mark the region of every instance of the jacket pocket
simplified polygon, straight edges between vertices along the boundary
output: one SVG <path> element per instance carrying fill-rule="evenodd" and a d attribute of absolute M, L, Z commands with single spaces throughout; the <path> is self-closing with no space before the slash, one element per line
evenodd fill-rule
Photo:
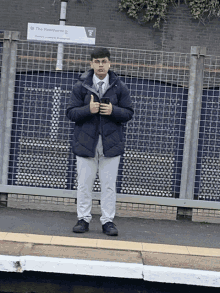
<path fill-rule="evenodd" d="M 74 135 L 75 141 L 77 141 L 82 128 L 82 126 L 76 125 L 75 124 Z"/>
<path fill-rule="evenodd" d="M 116 94 L 110 96 L 107 98 L 109 98 L 111 103 L 113 104 L 111 105 L 118 105 L 118 99 Z"/>

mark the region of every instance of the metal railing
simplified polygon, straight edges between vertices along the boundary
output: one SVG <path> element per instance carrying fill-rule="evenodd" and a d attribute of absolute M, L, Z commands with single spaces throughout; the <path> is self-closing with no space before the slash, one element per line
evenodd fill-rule
<path fill-rule="evenodd" d="M 218 171 L 218 122 L 215 123 L 214 153 L 211 148 L 213 142 L 212 138 L 203 139 L 212 120 L 217 119 L 218 111 L 207 117 L 209 106 L 208 99 L 217 100 L 219 88 L 214 91 L 209 89 L 217 86 L 219 62 L 218 57 L 206 56 L 204 48 L 193 47 L 190 54 L 116 48 L 109 48 L 111 55 L 111 68 L 129 88 L 134 108 L 134 116 L 124 127 L 125 153 L 121 157 L 116 185 L 118 200 L 188 207 L 207 207 L 219 210 Z M 88 46 L 64 45 L 63 71 L 56 71 L 57 51 L 57 44 L 20 41 L 16 32 L 5 32 L 2 65 L 1 103 L 6 111 L 1 119 L 0 133 L 2 137 L 0 146 L 1 150 L 0 192 L 58 196 L 63 197 L 76 197 L 77 183 L 76 158 L 71 149 L 71 140 L 75 124 L 66 118 L 65 112 L 72 88 L 79 74 L 89 69 L 90 53 L 93 48 Z M 99 198 L 101 192 L 98 172 L 93 189 L 94 198 Z M 211 178 L 206 171 L 209 169 L 210 155 L 214 163 Z M 215 184 L 215 193 L 211 192 L 207 199 L 207 190 L 214 190 L 208 184 Z M 218 101 L 211 106 L 217 109 Z M 202 95 L 203 85 L 207 86 Z"/>
<path fill-rule="evenodd" d="M 205 81 L 203 87 L 202 95 L 200 105 L 201 110 L 200 113 L 199 137 L 198 142 L 198 151 L 196 169 L 196 173 L 194 185 L 194 199 L 200 199 L 208 201 L 219 201 L 220 197 L 220 171 L 219 167 L 220 159 L 220 124 L 219 120 L 220 110 L 220 58 L 216 56 L 206 56 L 204 63 L 203 77 Z"/>

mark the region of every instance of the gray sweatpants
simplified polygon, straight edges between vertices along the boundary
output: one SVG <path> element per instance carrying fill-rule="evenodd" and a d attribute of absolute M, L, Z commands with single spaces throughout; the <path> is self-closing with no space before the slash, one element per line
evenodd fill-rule
<path fill-rule="evenodd" d="M 76 156 L 77 162 L 78 181 L 77 198 L 77 216 L 78 220 L 84 219 L 88 224 L 92 218 L 91 214 L 92 202 L 92 190 L 94 182 L 98 168 L 99 168 L 99 177 L 101 185 L 101 209 L 102 215 L 100 219 L 102 226 L 107 222 L 112 222 L 114 218 L 115 214 L 116 206 L 116 181 L 120 159 L 120 155 L 115 157 L 104 157 L 103 153 L 102 138 L 99 134 L 99 140 L 96 149 L 95 158 L 86 157 L 82 157 Z"/>

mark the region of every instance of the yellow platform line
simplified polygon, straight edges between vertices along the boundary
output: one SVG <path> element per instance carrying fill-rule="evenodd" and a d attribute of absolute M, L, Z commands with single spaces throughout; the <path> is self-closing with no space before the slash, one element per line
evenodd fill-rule
<path fill-rule="evenodd" d="M 133 242 L 129 241 L 109 240 L 98 239 L 82 238 L 55 236 L 44 235 L 30 234 L 18 233 L 0 232 L 0 241 L 9 241 L 29 243 L 51 245 L 58 245 L 78 247 L 92 248 L 109 249 L 121 250 L 130 251 L 153 252 L 165 253 L 178 254 L 188 255 L 207 256 L 215 256 L 220 257 L 220 249 L 212 248 L 198 247 L 175 245 L 153 243 Z"/>

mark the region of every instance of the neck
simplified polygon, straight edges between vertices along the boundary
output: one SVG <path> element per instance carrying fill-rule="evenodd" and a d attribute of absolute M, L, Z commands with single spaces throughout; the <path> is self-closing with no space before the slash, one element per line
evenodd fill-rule
<path fill-rule="evenodd" d="M 101 80 L 103 80 L 107 75 L 108 74 L 104 75 L 100 75 L 94 74 Z"/>

